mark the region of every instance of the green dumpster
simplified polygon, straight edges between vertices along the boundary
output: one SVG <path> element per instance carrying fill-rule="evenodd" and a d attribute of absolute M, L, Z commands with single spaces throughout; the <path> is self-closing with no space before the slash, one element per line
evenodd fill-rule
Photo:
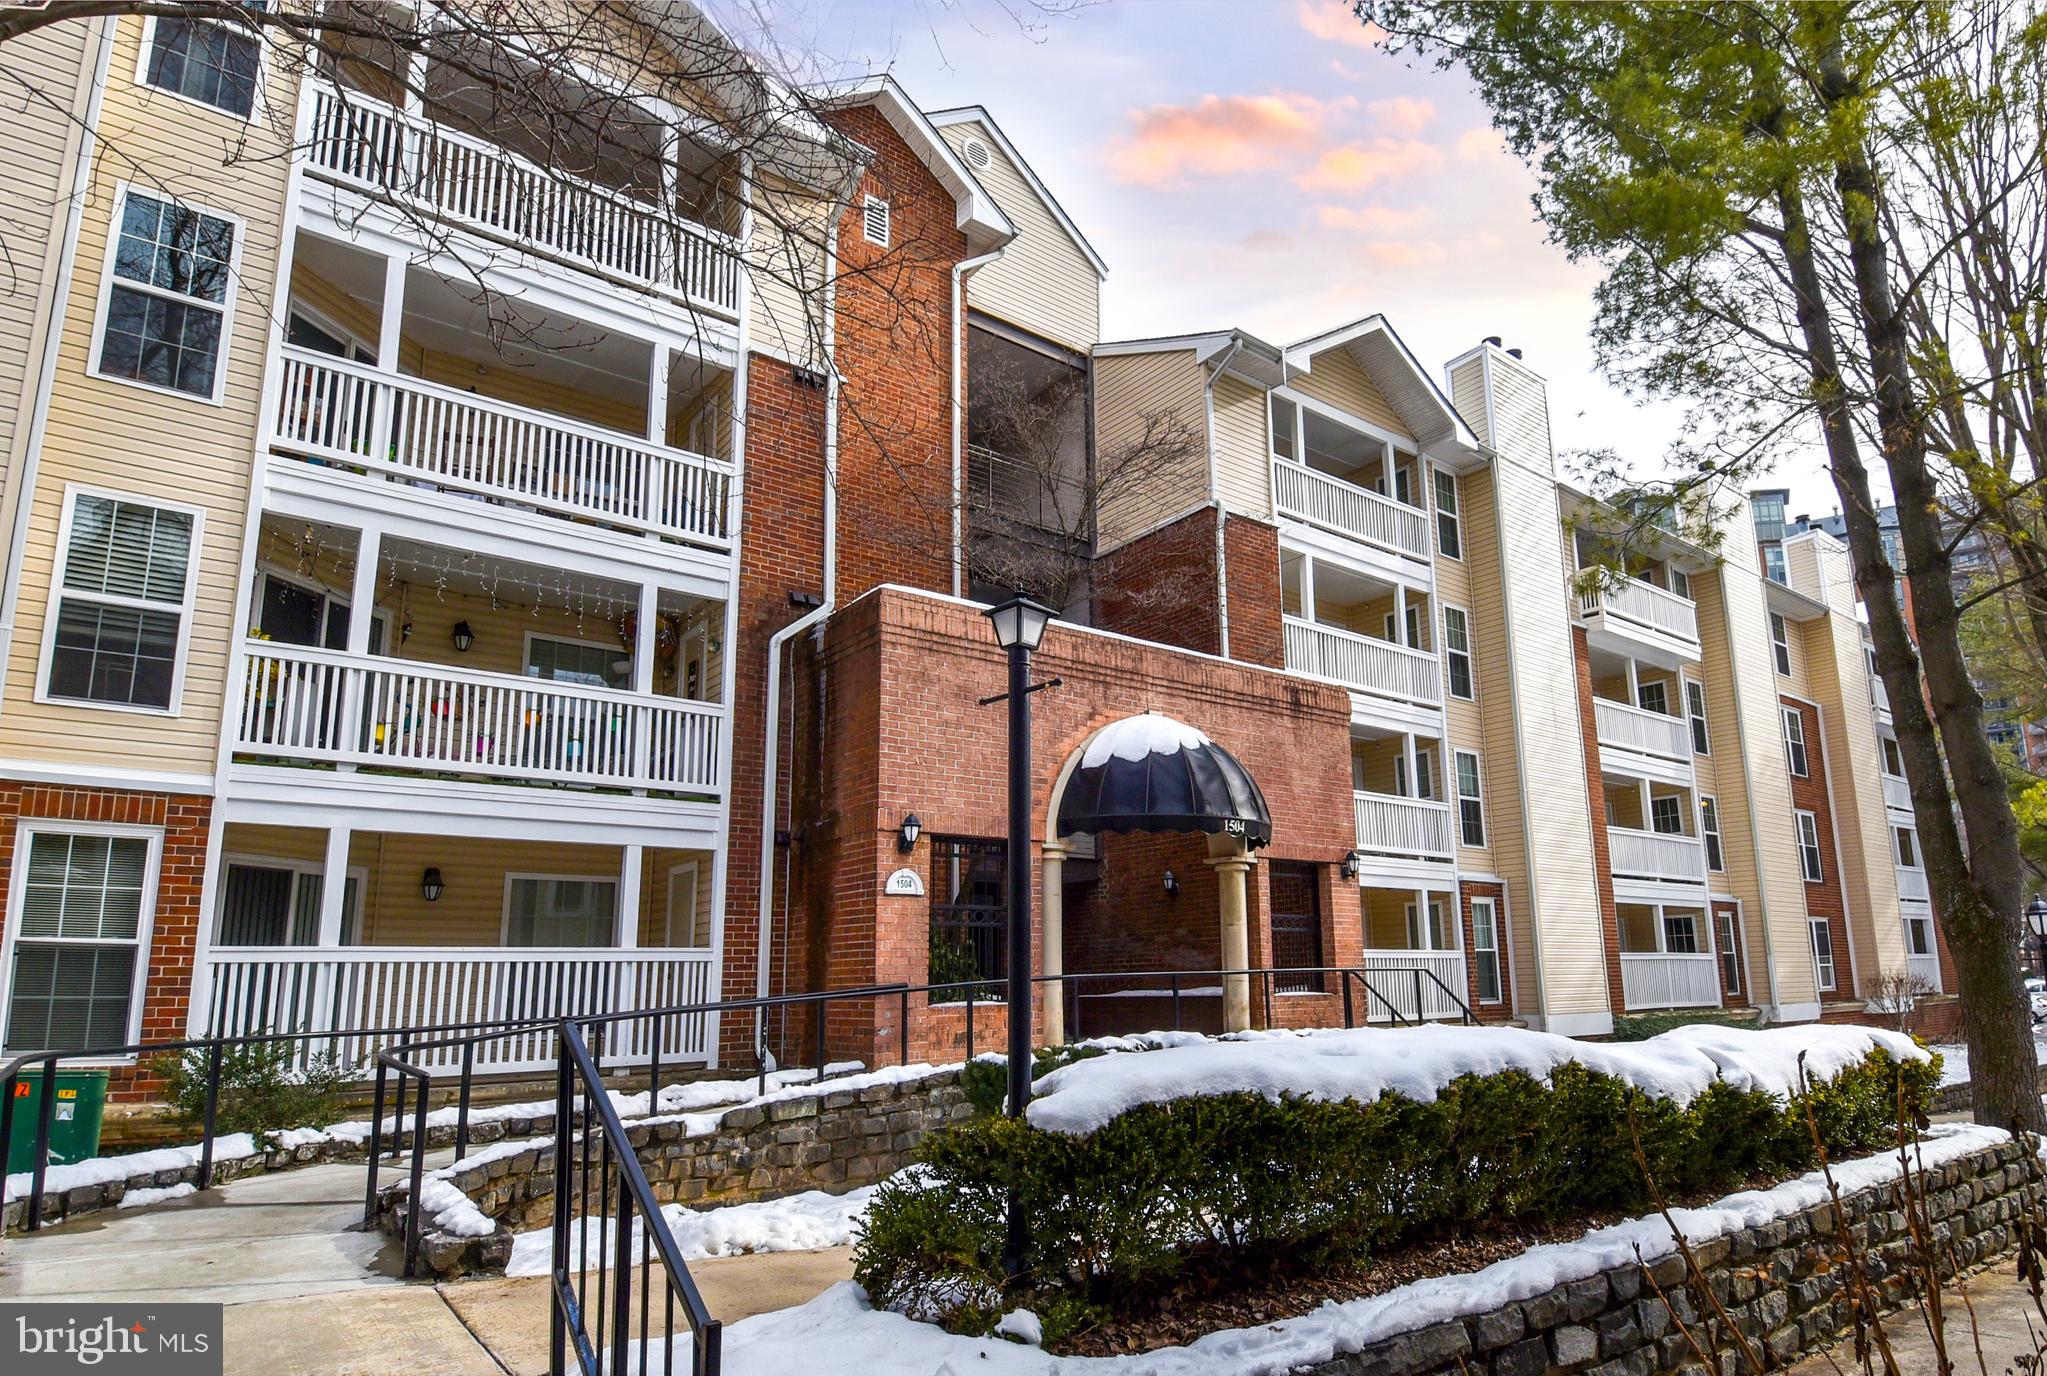
<path fill-rule="evenodd" d="M 97 1156 L 108 1082 L 107 1070 L 59 1070 L 55 1076 L 55 1102 L 50 1126 L 48 1164 L 69 1164 Z M 10 1173 L 26 1172 L 33 1168 L 37 1126 L 42 1111 L 43 1073 L 39 1070 L 24 1070 L 15 1082 L 12 1119 L 7 1150 L 6 1170 Z"/>

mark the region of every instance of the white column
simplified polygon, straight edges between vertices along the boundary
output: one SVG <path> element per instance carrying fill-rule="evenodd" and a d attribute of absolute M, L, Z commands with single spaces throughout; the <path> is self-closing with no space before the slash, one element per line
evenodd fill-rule
<path fill-rule="evenodd" d="M 1053 977 L 1063 974 L 1063 863 L 1066 852 L 1062 843 L 1048 838 L 1041 848 L 1042 974 Z M 1044 991 L 1042 1009 L 1042 1045 L 1053 1047 L 1063 1045 L 1065 1041 L 1063 983 L 1054 978 L 1040 986 Z"/>
<path fill-rule="evenodd" d="M 346 825 L 329 828 L 324 862 L 317 937 L 317 944 L 324 949 L 340 946 L 345 905 L 347 871 L 352 832 Z"/>
<path fill-rule="evenodd" d="M 1247 970 L 1249 966 L 1247 876 L 1254 861 L 1239 838 L 1210 836 L 1208 863 L 1217 870 L 1222 963 L 1225 970 Z M 1251 987 L 1249 974 L 1231 974 L 1224 977 L 1223 1027 L 1225 1031 L 1247 1031 L 1251 1024 Z"/>
<path fill-rule="evenodd" d="M 1425 887 L 1414 891 L 1416 921 L 1415 930 L 1416 949 L 1423 950 L 1433 949 L 1433 941 L 1430 929 L 1428 904 L 1429 892 Z"/>
<path fill-rule="evenodd" d="M 654 690 L 654 672 L 658 640 L 659 587 L 651 581 L 641 584 L 637 618 L 637 641 L 632 650 L 632 692 L 649 697 Z M 651 766 L 651 740 L 655 717 L 649 705 L 636 703 L 627 708 L 629 728 L 632 733 L 633 777 L 640 781 L 647 777 Z M 635 795 L 645 795 L 645 787 L 635 787 Z"/>
<path fill-rule="evenodd" d="M 406 276 L 410 262 L 401 253 L 386 258 L 378 340 L 377 367 L 384 372 L 398 372 L 398 354 L 401 335 Z"/>
<path fill-rule="evenodd" d="M 1640 828 L 1645 831 L 1653 831 L 1651 804 L 1651 788 L 1647 779 L 1637 779 L 1637 787 L 1641 817 Z"/>
<path fill-rule="evenodd" d="M 1402 736 L 1404 763 L 1406 778 L 1406 797 L 1418 799 L 1421 795 L 1420 779 L 1417 770 L 1418 761 L 1414 734 L 1406 733 Z"/>
<path fill-rule="evenodd" d="M 349 654 L 359 656 L 368 654 L 374 608 L 374 601 L 381 547 L 382 531 L 374 527 L 366 527 L 359 532 L 356 560 L 351 583 L 350 615 L 346 649 Z"/>
<path fill-rule="evenodd" d="M 652 444 L 665 445 L 669 395 L 673 355 L 665 343 L 657 342 L 652 346 L 649 379 L 646 439 Z"/>
<path fill-rule="evenodd" d="M 621 847 L 621 863 L 614 922 L 614 946 L 620 949 L 636 949 L 639 945 L 642 887 L 643 847 L 637 843 Z"/>
<path fill-rule="evenodd" d="M 1304 553 L 1301 559 L 1300 587 L 1301 613 L 1304 620 L 1312 623 L 1317 620 L 1315 607 L 1314 558 Z"/>
<path fill-rule="evenodd" d="M 1395 644 L 1406 645 L 1406 591 L 1403 585 L 1396 583 L 1394 591 L 1393 634 L 1391 638 Z"/>

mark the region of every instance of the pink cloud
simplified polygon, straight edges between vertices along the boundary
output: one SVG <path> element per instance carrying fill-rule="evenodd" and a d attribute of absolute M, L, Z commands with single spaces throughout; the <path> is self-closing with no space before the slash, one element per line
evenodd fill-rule
<path fill-rule="evenodd" d="M 1440 151 L 1430 144 L 1418 140 L 1381 138 L 1366 144 L 1347 144 L 1326 151 L 1311 170 L 1294 179 L 1301 189 L 1311 191 L 1361 191 L 1381 180 L 1439 168 L 1443 160 Z"/>
<path fill-rule="evenodd" d="M 1349 4 L 1341 0 L 1299 0 L 1295 17 L 1302 28 L 1316 38 L 1362 48 L 1377 47 L 1386 37 L 1385 31 L 1375 24 L 1360 21 Z"/>
<path fill-rule="evenodd" d="M 1455 150 L 1458 157 L 1466 161 L 1478 161 L 1502 155 L 1506 152 L 1503 136 L 1495 128 L 1481 127 L 1465 131 L 1456 141 Z"/>
<path fill-rule="evenodd" d="M 1366 108 L 1377 124 L 1391 134 L 1411 137 L 1417 134 L 1435 117 L 1436 107 L 1426 99 L 1404 96 L 1369 103 Z"/>
<path fill-rule="evenodd" d="M 1378 267 L 1393 269 L 1405 269 L 1436 265 L 1447 260 L 1447 252 L 1441 244 L 1431 240 L 1389 240 L 1368 242 L 1361 247 L 1365 256 Z"/>
<path fill-rule="evenodd" d="M 1134 131 L 1128 140 L 1110 152 L 1110 164 L 1119 180 L 1149 185 L 1169 184 L 1189 174 L 1213 176 L 1268 169 L 1285 156 L 1311 146 L 1326 108 L 1321 102 L 1299 94 L 1281 93 L 1262 96 L 1204 96 L 1192 106 L 1160 105 L 1131 113 Z"/>
<path fill-rule="evenodd" d="M 1321 205 L 1318 209 L 1318 220 L 1326 228 L 1379 235 L 1398 234 L 1433 222 L 1435 214 L 1434 208 L 1423 206 L 1402 210 L 1381 206 L 1348 207 Z"/>

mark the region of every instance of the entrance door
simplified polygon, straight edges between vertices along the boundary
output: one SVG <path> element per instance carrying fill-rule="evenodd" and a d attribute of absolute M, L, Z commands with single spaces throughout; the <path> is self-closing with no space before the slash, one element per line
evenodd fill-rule
<path fill-rule="evenodd" d="M 700 930 L 698 899 L 699 867 L 694 863 L 676 866 L 667 873 L 666 945 L 670 947 L 708 947 L 710 943 L 708 930 Z"/>
<path fill-rule="evenodd" d="M 1272 862 L 1268 873 L 1271 893 L 1272 963 L 1278 969 L 1304 969 L 1323 966 L 1322 922 L 1319 899 L 1319 867 L 1311 863 Z M 1275 986 L 1282 990 L 1322 992 L 1322 978 L 1310 974 L 1275 976 Z"/>

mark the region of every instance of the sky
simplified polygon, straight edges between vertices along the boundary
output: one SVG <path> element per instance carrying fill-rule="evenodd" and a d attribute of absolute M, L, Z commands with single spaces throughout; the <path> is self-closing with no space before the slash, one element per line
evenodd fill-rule
<path fill-rule="evenodd" d="M 1102 297 L 1104 339 L 1241 327 L 1277 345 L 1382 312 L 1430 370 L 1496 334 L 1547 379 L 1558 452 L 1611 448 L 1650 474 L 1683 422 L 1679 407 L 1643 405 L 1598 375 L 1587 333 L 1599 266 L 1568 261 L 1531 212 L 1532 174 L 1506 151 L 1467 80 L 1387 54 L 1340 0 L 1102 0 L 1060 13 L 1029 0 L 710 0 L 711 9 L 744 39 L 767 27 L 783 54 L 830 54 L 804 75 L 846 77 L 887 70 L 924 109 L 983 104 L 1110 266 Z M 1793 490 L 1793 513 L 1836 510 L 1831 484 L 1811 455 L 1779 464 L 1776 479 Z"/>

